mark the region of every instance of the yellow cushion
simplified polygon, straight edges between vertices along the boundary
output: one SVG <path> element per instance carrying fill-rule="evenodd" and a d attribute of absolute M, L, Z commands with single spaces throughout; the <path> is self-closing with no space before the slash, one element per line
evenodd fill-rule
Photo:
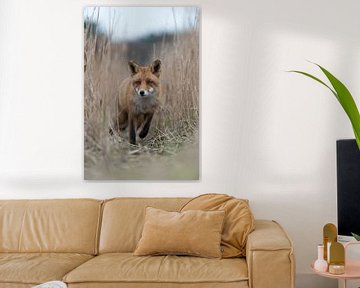
<path fill-rule="evenodd" d="M 182 212 L 170 212 L 150 207 L 146 208 L 145 220 L 142 235 L 133 254 L 138 256 L 149 255 L 189 255 L 212 258 L 221 258 L 221 251 L 220 247 L 221 235 L 225 213 L 224 211 L 206 211 L 194 210 Z"/>
<path fill-rule="evenodd" d="M 220 194 L 203 194 L 191 200 L 182 207 L 181 211 L 196 210 L 205 210 L 214 211 L 221 210 L 226 212 L 223 231 L 222 234 L 221 245 L 223 253 L 222 258 L 243 257 L 246 255 L 246 243 L 248 234 L 254 230 L 254 218 L 248 204 L 248 200 L 240 200 L 228 195 Z"/>

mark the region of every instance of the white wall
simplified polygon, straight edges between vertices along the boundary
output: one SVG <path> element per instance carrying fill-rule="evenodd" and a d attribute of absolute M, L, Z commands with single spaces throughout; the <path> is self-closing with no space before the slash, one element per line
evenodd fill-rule
<path fill-rule="evenodd" d="M 358 0 L 335 1 L 317 0 L 296 1 L 236 0 L 181 0 L 154 1 L 138 0 L 135 4 L 190 4 L 202 6 L 202 41 L 201 146 L 201 180 L 194 182 L 83 182 L 83 108 L 82 43 L 83 39 L 82 8 L 87 4 L 132 5 L 135 1 L 13 0 L 0 0 L 0 198 L 49 198 L 82 197 L 105 198 L 119 196 L 192 196 L 206 192 L 220 192 L 250 199 L 256 217 L 276 219 L 287 229 L 295 244 L 299 287 L 307 287 L 320 278 L 310 276 L 309 265 L 316 255 L 316 244 L 321 241 L 321 227 L 328 222 L 336 222 L 336 180 L 335 139 L 353 137 L 349 122 L 338 104 L 326 89 L 301 76 L 283 72 L 290 69 L 302 69 L 320 74 L 306 59 L 321 63 L 346 83 L 360 103 L 360 52 L 359 19 L 360 4 Z"/>

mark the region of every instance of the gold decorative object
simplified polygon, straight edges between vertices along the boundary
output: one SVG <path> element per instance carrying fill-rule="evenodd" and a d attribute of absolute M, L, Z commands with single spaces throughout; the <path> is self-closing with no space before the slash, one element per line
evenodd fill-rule
<path fill-rule="evenodd" d="M 343 265 L 338 265 L 332 264 L 330 265 L 329 266 L 329 273 L 331 274 L 340 275 L 345 273 L 345 266 Z"/>
<path fill-rule="evenodd" d="M 336 274 L 343 274 L 345 271 L 345 250 L 344 246 L 341 243 L 335 242 L 331 244 L 330 249 L 330 256 L 329 273 Z"/>
<path fill-rule="evenodd" d="M 331 244 L 330 251 L 330 264 L 344 265 L 345 263 L 345 251 L 344 247 L 341 243 L 335 242 Z"/>
<path fill-rule="evenodd" d="M 330 245 L 335 242 L 337 242 L 337 228 L 334 224 L 330 223 L 327 223 L 323 228 L 323 235 L 324 253 L 324 259 L 328 261 L 329 264 L 328 253 L 328 245 Z"/>

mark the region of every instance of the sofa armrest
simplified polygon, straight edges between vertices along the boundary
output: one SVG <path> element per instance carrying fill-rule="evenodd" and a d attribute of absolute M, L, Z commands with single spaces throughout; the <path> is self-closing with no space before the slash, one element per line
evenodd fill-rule
<path fill-rule="evenodd" d="M 277 222 L 268 220 L 255 220 L 255 229 L 248 237 L 246 251 L 246 256 L 248 268 L 249 280 L 249 288 L 266 288 L 270 287 L 285 288 L 294 288 L 295 284 L 294 282 L 295 262 L 293 252 L 293 246 L 291 241 L 282 227 Z"/>

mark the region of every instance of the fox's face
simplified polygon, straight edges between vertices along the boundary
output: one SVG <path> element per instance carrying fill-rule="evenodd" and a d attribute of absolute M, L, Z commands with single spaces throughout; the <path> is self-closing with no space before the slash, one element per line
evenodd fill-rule
<path fill-rule="evenodd" d="M 149 97 L 158 95 L 160 82 L 161 61 L 158 59 L 154 60 L 150 66 L 140 66 L 133 61 L 129 61 L 128 65 L 131 73 L 131 77 L 132 85 L 134 89 L 136 95 L 142 97 Z"/>

